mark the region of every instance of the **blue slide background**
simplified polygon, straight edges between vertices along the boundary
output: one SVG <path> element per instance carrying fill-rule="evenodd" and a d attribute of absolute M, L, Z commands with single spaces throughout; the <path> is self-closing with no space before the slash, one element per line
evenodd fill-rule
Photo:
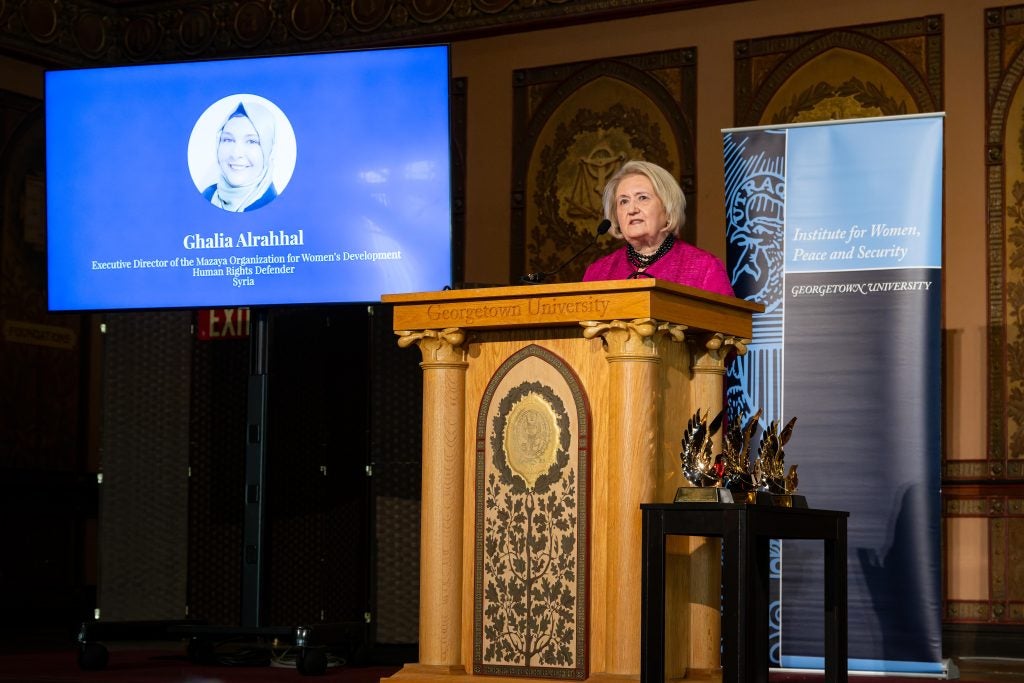
<path fill-rule="evenodd" d="M 47 181 L 50 306 L 53 310 L 221 306 L 379 300 L 381 293 L 439 289 L 450 283 L 450 184 L 447 47 L 433 47 L 50 72 L 46 79 Z M 297 162 L 291 180 L 276 200 L 253 212 L 233 214 L 204 201 L 189 173 L 187 151 L 193 127 L 210 105 L 232 94 L 253 94 L 267 99 L 285 113 L 297 140 Z M 234 287 L 231 277 L 193 277 L 191 268 L 92 269 L 92 261 L 242 256 L 294 253 L 331 254 L 391 251 L 402 250 L 402 260 L 302 263 L 293 274 L 255 277 L 255 286 Z M 276 232 L 296 233 L 300 228 L 305 236 L 303 248 L 184 249 L 184 236 Z"/>

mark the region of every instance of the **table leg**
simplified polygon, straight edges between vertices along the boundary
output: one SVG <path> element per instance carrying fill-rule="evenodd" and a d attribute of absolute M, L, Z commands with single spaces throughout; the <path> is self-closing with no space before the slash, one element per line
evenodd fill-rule
<path fill-rule="evenodd" d="M 750 563 L 748 567 L 747 579 L 749 583 L 748 600 L 749 607 L 747 613 L 749 638 L 746 650 L 747 681 L 755 683 L 768 683 L 769 673 L 769 608 L 770 538 L 752 534 L 748 542 L 750 546 Z"/>
<path fill-rule="evenodd" d="M 836 520 L 835 539 L 825 539 L 825 597 L 825 683 L 846 683 L 848 679 L 848 639 L 847 568 L 847 519 L 843 517 Z"/>
<path fill-rule="evenodd" d="M 641 642 L 640 683 L 664 683 L 665 663 L 665 562 L 666 558 L 664 512 L 647 512 L 643 515 L 642 534 L 642 565 L 643 571 L 641 579 Z"/>
<path fill-rule="evenodd" d="M 721 662 L 722 672 L 722 683 L 740 683 L 746 680 L 746 669 L 745 654 L 747 647 L 746 629 L 748 622 L 747 550 L 748 532 L 745 515 L 731 510 L 723 512 L 724 518 L 722 544 L 722 616 L 721 620 L 722 650 Z"/>

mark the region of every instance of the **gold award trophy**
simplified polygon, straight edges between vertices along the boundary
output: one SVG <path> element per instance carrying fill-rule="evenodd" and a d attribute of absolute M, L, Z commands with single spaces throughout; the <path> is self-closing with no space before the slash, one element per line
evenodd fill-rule
<path fill-rule="evenodd" d="M 794 416 L 780 432 L 777 421 L 771 422 L 762 434 L 757 455 L 751 468 L 750 461 L 751 444 L 761 413 L 759 409 L 748 421 L 743 414 L 731 422 L 723 439 L 723 451 L 717 456 L 713 456 L 712 438 L 721 427 L 723 416 L 721 412 L 709 425 L 707 411 L 703 415 L 699 409 L 688 423 L 682 439 L 680 457 L 683 475 L 691 485 L 677 488 L 675 502 L 741 502 L 749 504 L 767 504 L 785 507 L 807 507 L 806 498 L 795 494 L 798 482 L 796 465 L 791 466 L 786 474 L 784 462 L 784 447 L 792 435 L 796 421 Z"/>
<path fill-rule="evenodd" d="M 713 453 L 712 437 L 717 433 L 721 426 L 724 413 L 719 413 L 709 425 L 707 411 L 702 415 L 699 409 L 688 422 L 681 441 L 682 449 L 680 456 L 683 476 L 692 486 L 682 486 L 677 489 L 674 502 L 734 502 L 731 491 L 722 487 L 723 464 L 721 455 L 715 457 Z"/>

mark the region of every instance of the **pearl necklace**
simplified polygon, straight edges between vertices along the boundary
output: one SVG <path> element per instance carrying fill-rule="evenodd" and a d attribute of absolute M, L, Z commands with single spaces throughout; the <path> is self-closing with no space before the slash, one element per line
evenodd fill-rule
<path fill-rule="evenodd" d="M 649 267 L 669 252 L 674 244 L 675 240 L 674 235 L 668 234 L 654 254 L 644 255 L 636 251 L 632 245 L 627 243 L 627 257 L 631 265 L 638 270 L 643 270 Z"/>

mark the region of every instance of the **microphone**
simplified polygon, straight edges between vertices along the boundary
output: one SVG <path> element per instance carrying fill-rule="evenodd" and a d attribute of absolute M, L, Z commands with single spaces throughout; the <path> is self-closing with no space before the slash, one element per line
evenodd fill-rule
<path fill-rule="evenodd" d="M 595 238 L 589 243 L 552 271 L 528 273 L 520 277 L 521 282 L 527 284 L 539 284 L 543 282 L 550 276 L 556 274 L 588 250 L 597 244 L 599 238 L 608 232 L 611 226 L 611 222 L 607 219 L 603 219 L 597 227 Z"/>

